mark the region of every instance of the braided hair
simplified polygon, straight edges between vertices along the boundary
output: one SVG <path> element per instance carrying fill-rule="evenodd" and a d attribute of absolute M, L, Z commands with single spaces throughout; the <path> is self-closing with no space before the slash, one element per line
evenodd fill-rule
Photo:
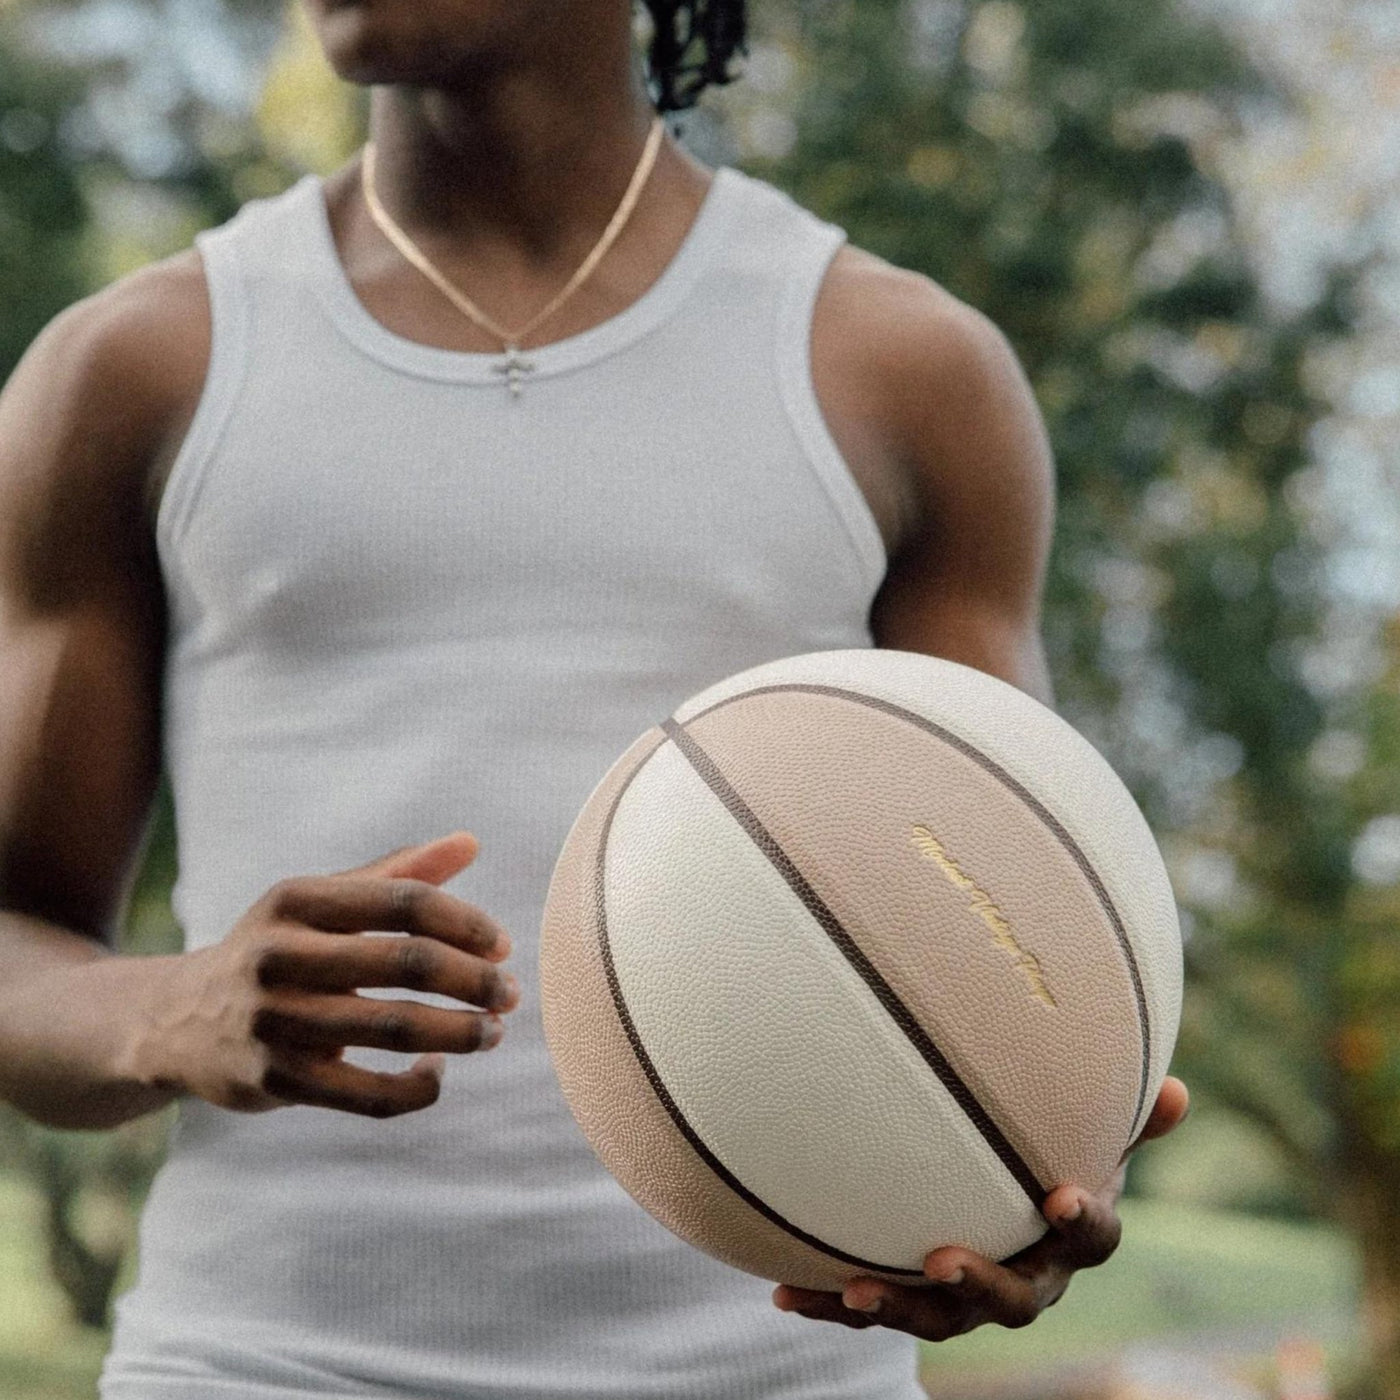
<path fill-rule="evenodd" d="M 736 76 L 729 68 L 734 55 L 745 53 L 746 29 L 746 0 L 642 0 L 652 20 L 653 32 L 648 53 L 648 69 L 654 102 L 659 112 L 681 111 L 693 107 L 706 86 L 727 84 Z"/>

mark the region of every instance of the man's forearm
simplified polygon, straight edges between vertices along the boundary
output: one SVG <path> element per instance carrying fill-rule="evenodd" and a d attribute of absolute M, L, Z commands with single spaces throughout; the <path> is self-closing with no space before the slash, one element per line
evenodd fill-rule
<path fill-rule="evenodd" d="M 106 1129 L 163 1107 L 175 1097 L 175 1090 L 142 1083 L 130 1069 L 130 1052 L 136 1022 L 153 980 L 169 959 L 115 956 L 92 939 L 50 923 L 14 912 L 0 912 L 0 1098 L 43 1125 L 69 1129 Z"/>

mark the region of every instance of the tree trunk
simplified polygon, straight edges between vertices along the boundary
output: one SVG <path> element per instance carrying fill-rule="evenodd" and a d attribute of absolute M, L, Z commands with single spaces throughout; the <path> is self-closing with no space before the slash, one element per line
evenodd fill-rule
<path fill-rule="evenodd" d="M 81 1184 L 79 1176 L 53 1141 L 42 1137 L 39 1143 L 36 1178 L 46 1199 L 49 1264 L 52 1274 L 63 1290 L 78 1320 L 87 1327 L 100 1328 L 107 1326 L 111 1298 L 122 1261 L 121 1255 L 95 1251 L 78 1234 L 72 1222 L 72 1210 Z"/>
<path fill-rule="evenodd" d="M 1342 1205 L 1345 1223 L 1360 1247 L 1362 1270 L 1362 1320 L 1370 1347 L 1376 1395 L 1381 1400 L 1400 1400 L 1400 1161 L 1369 1146 L 1354 1146 L 1348 1154 L 1347 1177 Z"/>

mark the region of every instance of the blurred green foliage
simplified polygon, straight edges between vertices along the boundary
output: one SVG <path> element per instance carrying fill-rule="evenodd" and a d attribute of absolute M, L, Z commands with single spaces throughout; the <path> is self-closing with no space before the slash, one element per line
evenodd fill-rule
<path fill-rule="evenodd" d="M 1352 874 L 1352 845 L 1367 814 L 1393 808 L 1396 679 L 1372 691 L 1339 675 L 1329 652 L 1324 549 L 1313 527 L 1312 427 L 1331 410 L 1314 389 L 1314 356 L 1351 326 L 1356 268 L 1331 268 L 1314 303 L 1289 310 L 1270 304 L 1213 154 L 1251 107 L 1286 101 L 1207 18 L 1167 0 L 982 0 L 910 5 L 897 0 L 793 4 L 789 32 L 809 64 L 790 153 L 758 168 L 876 252 L 930 275 L 993 317 L 1019 350 L 1047 416 L 1059 467 L 1061 508 L 1045 626 L 1062 709 L 1105 750 L 1136 791 L 1171 859 L 1187 918 L 1189 991 L 1176 1068 L 1195 1088 L 1243 1113 L 1274 1147 L 1291 1180 L 1275 1199 L 1343 1221 L 1365 1247 L 1368 1309 L 1385 1395 L 1400 1395 L 1400 1094 L 1397 1090 L 1397 892 L 1362 889 Z M 1373 761 L 1363 767 L 1364 800 L 1309 761 L 1331 726 L 1354 726 L 1368 712 Z"/>
<path fill-rule="evenodd" d="M 1384 1395 L 1400 1396 L 1400 1293 L 1400 893 L 1355 879 L 1352 842 L 1367 822 L 1400 806 L 1400 633 L 1385 676 L 1351 682 L 1330 673 L 1324 549 L 1315 532 L 1311 428 L 1330 409 L 1314 389 L 1313 356 L 1350 325 L 1352 269 L 1334 269 L 1313 305 L 1282 309 L 1266 298 L 1217 160 L 1245 111 L 1285 100 L 1220 28 L 1170 0 L 759 0 L 756 33 L 792 63 L 794 139 L 786 153 L 747 162 L 878 254 L 934 277 L 1001 325 L 1023 359 L 1052 432 L 1060 479 L 1060 513 L 1045 627 L 1061 707 L 1127 777 L 1163 842 L 1187 917 L 1190 985 L 1176 1067 L 1203 1101 L 1239 1115 L 1258 1174 L 1214 1184 L 1234 1205 L 1331 1216 L 1362 1244 Z M 124 179 L 109 153 L 64 152 L 60 119 L 82 94 L 74 75 L 40 67 L 0 33 L 0 218 L 23 235 L 0 240 L 0 283 L 17 308 L 0 323 L 0 372 L 51 314 L 113 269 L 97 253 L 116 239 L 110 219 L 94 229 L 84 199 Z M 243 200 L 281 188 L 303 167 L 327 169 L 350 152 L 363 130 L 364 103 L 328 77 L 300 20 L 287 27 L 255 118 L 232 130 L 183 108 L 186 158 L 165 178 L 133 182 L 167 197 L 195 226 L 222 220 Z M 0 1152 L 45 1185 L 55 1267 L 79 1313 L 98 1320 L 131 1213 L 160 1150 L 159 1122 L 99 1138 L 46 1134 L 6 1120 Z M 129 917 L 129 947 L 142 952 L 178 946 L 164 896 L 173 873 L 169 804 L 164 802 Z M 1368 760 L 1340 778 L 1311 759 L 1335 735 L 1354 736 Z M 1135 1158 L 1131 1186 L 1170 1195 L 1171 1182 L 1150 1167 L 1161 1146 Z M 1194 1122 L 1172 1148 L 1184 1176 Z"/>
<path fill-rule="evenodd" d="M 79 181 L 60 136 L 59 123 L 74 99 L 78 81 L 71 75 L 57 74 L 26 59 L 16 33 L 20 18 L 15 11 L 0 11 L 0 373 L 7 373 L 39 330 L 56 314 L 87 290 L 78 251 L 89 214 Z"/>

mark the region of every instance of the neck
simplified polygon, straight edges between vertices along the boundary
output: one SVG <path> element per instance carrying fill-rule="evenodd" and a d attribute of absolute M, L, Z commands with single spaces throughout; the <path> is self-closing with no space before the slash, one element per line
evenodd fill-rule
<path fill-rule="evenodd" d="M 373 88 L 369 137 L 376 145 L 376 186 L 381 197 L 400 222 L 421 232 L 468 241 L 501 239 L 544 260 L 567 243 L 575 228 L 602 225 L 611 215 L 641 153 L 654 114 L 638 74 L 630 45 L 616 53 L 589 52 L 579 45 L 564 63 L 551 63 L 547 51 L 515 66 L 503 65 L 458 89 L 388 86 Z"/>

